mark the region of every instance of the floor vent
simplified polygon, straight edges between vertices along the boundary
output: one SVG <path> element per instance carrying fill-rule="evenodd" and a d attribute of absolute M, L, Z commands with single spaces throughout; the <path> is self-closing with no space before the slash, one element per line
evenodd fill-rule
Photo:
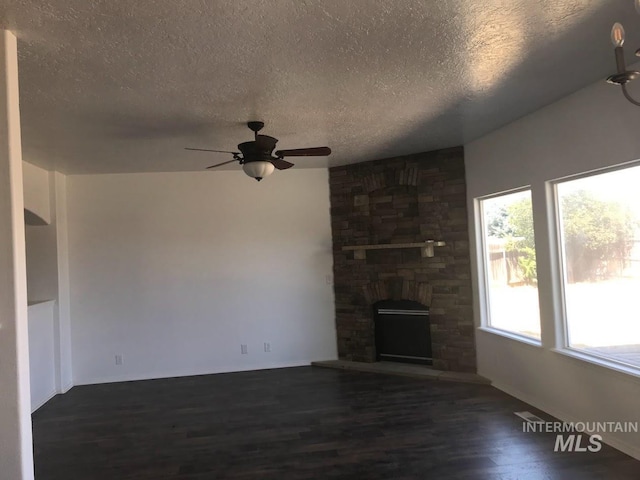
<path fill-rule="evenodd" d="M 515 415 L 520 417 L 526 421 L 528 422 L 535 423 L 545 423 L 545 421 L 544 420 L 528 411 L 523 411 L 521 412 L 514 412 Z"/>

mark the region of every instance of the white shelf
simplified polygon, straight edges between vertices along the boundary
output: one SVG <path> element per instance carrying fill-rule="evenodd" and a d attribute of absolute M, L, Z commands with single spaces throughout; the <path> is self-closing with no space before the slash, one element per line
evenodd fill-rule
<path fill-rule="evenodd" d="M 408 243 L 388 244 L 366 245 L 359 245 L 343 246 L 342 251 L 354 251 L 354 259 L 366 259 L 366 251 L 369 250 L 394 249 L 420 248 L 422 257 L 434 257 L 434 247 L 441 247 L 446 245 L 446 242 L 442 241 L 428 240 L 424 242 Z"/>

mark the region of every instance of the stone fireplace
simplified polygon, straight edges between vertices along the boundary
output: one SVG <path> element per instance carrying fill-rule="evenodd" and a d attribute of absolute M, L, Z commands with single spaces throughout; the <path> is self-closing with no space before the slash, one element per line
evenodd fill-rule
<path fill-rule="evenodd" d="M 374 362 L 377 356 L 374 322 L 374 305 L 385 300 L 412 301 L 428 307 L 433 368 L 453 371 L 476 372 L 467 217 L 463 147 L 331 168 L 330 176 L 337 338 L 339 359 L 367 362 Z M 433 240 L 430 253 L 413 245 L 419 245 L 428 240 Z M 353 249 L 367 245 L 368 250 Z"/>

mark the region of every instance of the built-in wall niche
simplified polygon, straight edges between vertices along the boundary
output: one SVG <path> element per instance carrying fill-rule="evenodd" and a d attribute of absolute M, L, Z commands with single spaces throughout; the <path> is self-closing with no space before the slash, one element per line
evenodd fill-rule
<path fill-rule="evenodd" d="M 31 398 L 31 410 L 34 411 L 63 389 L 60 372 L 62 363 L 60 354 L 61 322 L 58 305 L 58 232 L 57 217 L 52 207 L 53 175 L 49 172 L 23 161 L 24 220 L 25 224 L 25 244 L 27 279 L 29 351 Z"/>
<path fill-rule="evenodd" d="M 29 351 L 30 364 L 31 410 L 36 410 L 56 394 L 56 361 L 55 332 L 56 300 L 58 296 L 57 235 L 55 225 L 48 223 L 41 217 L 25 209 L 25 244 L 27 276 Z"/>
<path fill-rule="evenodd" d="M 52 223 L 51 192 L 51 177 L 50 172 L 23 161 L 23 190 L 25 233 L 27 269 L 27 293 L 30 304 L 57 298 L 57 241 L 55 227 Z"/>
<path fill-rule="evenodd" d="M 25 234 L 25 244 L 27 267 L 27 292 L 29 305 L 54 300 L 57 296 L 57 267 L 56 234 L 55 227 L 46 219 L 34 211 L 24 208 Z"/>
<path fill-rule="evenodd" d="M 51 223 L 52 216 L 50 195 L 51 193 L 51 173 L 43 169 L 29 163 L 23 161 L 23 195 L 25 214 L 25 223 L 29 225 L 41 225 Z"/>
<path fill-rule="evenodd" d="M 42 226 L 50 224 L 44 219 L 37 214 L 30 210 L 24 208 L 24 219 L 25 225 L 36 226 Z"/>
<path fill-rule="evenodd" d="M 25 244 L 27 271 L 27 291 L 29 303 L 34 303 L 49 300 L 55 300 L 58 295 L 58 278 L 56 229 L 54 225 L 38 225 L 26 224 L 25 229 Z"/>

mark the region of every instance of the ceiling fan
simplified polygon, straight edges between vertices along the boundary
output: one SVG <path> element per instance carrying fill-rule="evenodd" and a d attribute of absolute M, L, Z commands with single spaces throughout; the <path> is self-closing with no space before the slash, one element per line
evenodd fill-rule
<path fill-rule="evenodd" d="M 307 148 L 286 150 L 279 150 L 272 154 L 278 139 L 264 135 L 259 135 L 258 132 L 264 127 L 264 123 L 260 121 L 251 121 L 247 123 L 248 128 L 254 132 L 254 140 L 241 143 L 238 146 L 239 152 L 195 148 L 185 148 L 186 150 L 225 153 L 233 154 L 232 160 L 209 166 L 207 169 L 211 169 L 237 161 L 243 167 L 243 171 L 249 176 L 254 178 L 258 181 L 273 173 L 274 169 L 283 170 L 291 167 L 295 164 L 285 161 L 283 157 L 308 156 L 328 156 L 332 150 L 328 147 Z"/>

